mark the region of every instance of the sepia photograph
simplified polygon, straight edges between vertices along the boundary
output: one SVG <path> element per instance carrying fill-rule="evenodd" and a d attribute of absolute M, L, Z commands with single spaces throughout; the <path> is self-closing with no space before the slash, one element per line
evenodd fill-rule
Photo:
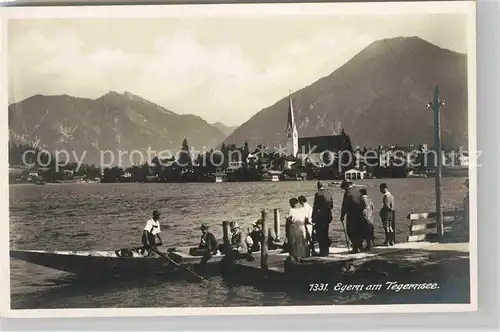
<path fill-rule="evenodd" d="M 244 4 L 23 8 L 2 8 L 4 63 L 2 91 L 4 145 L 8 167 L 2 241 L 6 244 L 2 259 L 4 307 L 10 316 L 171 315 L 293 313 L 429 311 L 471 311 L 477 309 L 476 246 L 476 172 L 482 158 L 476 149 L 475 64 L 475 4 L 466 0 L 445 2 L 281 4 Z"/>

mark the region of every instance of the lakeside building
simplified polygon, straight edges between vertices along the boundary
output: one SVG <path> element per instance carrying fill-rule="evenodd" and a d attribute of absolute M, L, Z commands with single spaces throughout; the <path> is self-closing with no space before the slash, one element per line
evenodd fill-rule
<path fill-rule="evenodd" d="M 286 129 L 287 139 L 287 156 L 285 159 L 285 169 L 291 169 L 297 161 L 304 161 L 312 164 L 320 168 L 333 165 L 338 163 L 343 151 L 348 151 L 352 152 L 352 147 L 350 139 L 343 129 L 340 134 L 309 137 L 299 137 L 295 121 L 294 111 L 291 91 L 289 94 L 288 113 Z M 350 166 L 346 166 L 346 169 L 350 169 Z"/>
<path fill-rule="evenodd" d="M 243 167 L 244 163 L 243 161 L 230 161 L 227 168 L 226 168 L 225 172 L 228 173 L 234 172 Z"/>

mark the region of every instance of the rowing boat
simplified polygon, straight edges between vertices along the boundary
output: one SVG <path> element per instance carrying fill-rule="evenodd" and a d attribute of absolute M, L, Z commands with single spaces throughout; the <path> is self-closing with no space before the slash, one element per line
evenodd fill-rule
<path fill-rule="evenodd" d="M 10 251 L 10 258 L 24 261 L 33 264 L 49 268 L 74 274 L 118 274 L 143 273 L 163 271 L 172 265 L 169 261 L 157 255 L 149 256 L 145 256 L 135 249 L 123 249 L 111 251 L 57 251 L 35 250 L 16 250 L 14 249 Z M 193 248 L 187 247 L 173 248 L 164 252 L 170 259 L 183 266 L 197 266 L 202 260 L 203 256 L 199 255 L 192 255 Z M 210 265 L 221 261 L 226 256 L 222 254 L 216 254 L 206 263 Z M 271 250 L 268 253 L 280 253 L 281 249 Z M 254 256 L 260 255 L 260 252 L 251 254 Z"/>

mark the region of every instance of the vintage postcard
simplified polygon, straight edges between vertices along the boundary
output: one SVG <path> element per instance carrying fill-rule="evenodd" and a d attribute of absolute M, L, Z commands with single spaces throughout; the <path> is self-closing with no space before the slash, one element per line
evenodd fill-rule
<path fill-rule="evenodd" d="M 2 182 L 5 195 L 2 228 L 3 315 L 13 317 L 197 315 L 376 312 L 469 311 L 477 309 L 476 246 L 476 172 L 481 154 L 476 150 L 475 3 L 464 1 L 445 2 L 197 5 L 2 8 L 2 115 L 5 168 Z"/>

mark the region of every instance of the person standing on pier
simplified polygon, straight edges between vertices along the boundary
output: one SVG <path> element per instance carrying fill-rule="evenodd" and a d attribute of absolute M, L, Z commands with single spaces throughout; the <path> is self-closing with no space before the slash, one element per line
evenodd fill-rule
<path fill-rule="evenodd" d="M 308 247 L 306 234 L 306 230 L 305 226 L 308 218 L 305 210 L 299 203 L 298 198 L 290 198 L 289 203 L 291 208 L 289 210 L 286 217 L 288 230 L 288 236 L 289 252 L 291 257 L 296 260 L 308 256 Z"/>
<path fill-rule="evenodd" d="M 394 245 L 395 241 L 394 208 L 394 196 L 389 192 L 388 187 L 386 183 L 382 183 L 380 186 L 380 191 L 383 195 L 382 203 L 382 207 L 380 211 L 380 215 L 385 235 L 384 246 L 390 246 Z"/>
<path fill-rule="evenodd" d="M 307 202 L 307 200 L 305 196 L 302 195 L 298 197 L 299 204 L 300 203 L 301 204 L 306 213 L 307 219 L 305 227 L 306 227 L 306 231 L 307 241 L 311 252 L 314 252 L 314 247 L 312 235 L 313 233 L 313 225 L 314 227 L 312 216 L 313 209 L 311 205 Z"/>
<path fill-rule="evenodd" d="M 366 241 L 366 250 L 371 250 L 375 238 L 374 233 L 374 219 L 373 217 L 374 205 L 372 201 L 367 194 L 367 190 L 363 188 L 359 190 L 361 197 L 361 201 L 363 210 L 362 211 L 364 227 L 365 229 L 364 234 L 364 238 Z"/>
<path fill-rule="evenodd" d="M 158 210 L 154 210 L 153 213 L 152 219 L 149 219 L 146 223 L 146 225 L 142 234 L 141 241 L 143 245 L 143 249 L 148 250 L 148 255 L 151 255 L 151 251 L 157 250 L 157 246 L 162 246 L 162 240 L 159 234 L 161 232 L 159 223 L 160 213 Z M 155 237 L 157 237 L 159 241 L 157 244 L 155 241 Z"/>
<path fill-rule="evenodd" d="M 318 190 L 315 196 L 313 206 L 312 219 L 320 251 L 319 256 L 325 257 L 329 255 L 329 225 L 332 221 L 333 197 L 331 193 L 327 190 L 322 182 L 318 182 L 317 185 Z"/>
<path fill-rule="evenodd" d="M 363 217 L 362 213 L 363 209 L 361 199 L 361 194 L 357 191 L 355 189 L 351 180 L 344 180 L 341 184 L 341 189 L 345 189 L 341 210 L 341 222 L 343 223 L 346 217 L 346 221 L 347 235 L 352 245 L 352 253 L 356 253 L 360 252 L 364 236 L 365 230 L 363 226 Z"/>

